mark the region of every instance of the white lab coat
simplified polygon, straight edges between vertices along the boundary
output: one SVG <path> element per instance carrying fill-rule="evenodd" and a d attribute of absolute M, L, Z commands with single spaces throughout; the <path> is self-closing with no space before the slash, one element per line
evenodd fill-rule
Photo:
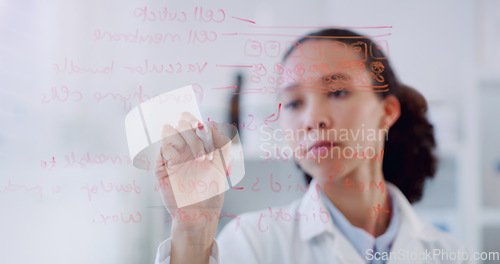
<path fill-rule="evenodd" d="M 215 263 L 233 264 L 290 263 L 304 264 L 343 263 L 354 264 L 368 263 L 333 223 L 327 212 L 326 206 L 319 197 L 313 182 L 304 197 L 281 209 L 282 214 L 278 215 L 280 208 L 273 208 L 241 215 L 239 219 L 234 219 L 224 227 L 212 249 L 210 264 Z M 406 198 L 397 187 L 389 183 L 387 185 L 395 196 L 400 206 L 401 224 L 391 250 L 395 255 L 386 263 L 470 263 L 463 261 L 443 259 L 442 255 L 432 255 L 438 250 L 445 252 L 468 252 L 465 246 L 449 235 L 420 220 Z M 169 263 L 170 241 L 166 240 L 158 249 L 157 264 Z M 301 215 L 300 220 L 297 213 Z"/>

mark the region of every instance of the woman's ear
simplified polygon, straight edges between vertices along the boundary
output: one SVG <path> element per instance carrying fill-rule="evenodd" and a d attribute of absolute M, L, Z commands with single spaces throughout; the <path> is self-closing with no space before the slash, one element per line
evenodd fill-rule
<path fill-rule="evenodd" d="M 387 129 L 393 126 L 394 124 L 399 118 L 401 114 L 401 108 L 399 100 L 393 95 L 388 95 L 383 101 L 383 107 L 384 115 L 381 121 L 381 127 L 383 128 L 387 128 Z"/>

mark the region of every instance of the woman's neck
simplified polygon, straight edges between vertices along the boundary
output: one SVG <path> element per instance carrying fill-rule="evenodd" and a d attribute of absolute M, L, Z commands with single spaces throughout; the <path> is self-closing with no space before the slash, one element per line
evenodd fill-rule
<path fill-rule="evenodd" d="M 392 213 L 392 207 L 381 169 L 376 171 L 365 168 L 359 168 L 338 180 L 332 184 L 323 185 L 323 191 L 328 198 L 335 206 L 347 219 L 352 225 L 363 229 L 376 238 L 386 232 Z"/>

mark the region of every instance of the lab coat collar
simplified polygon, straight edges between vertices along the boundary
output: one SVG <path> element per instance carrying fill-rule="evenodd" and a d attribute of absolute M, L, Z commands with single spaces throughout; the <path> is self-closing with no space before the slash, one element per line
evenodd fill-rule
<path fill-rule="evenodd" d="M 300 213 L 304 213 L 317 212 L 326 211 L 329 217 L 328 222 L 315 221 L 311 222 L 303 220 L 299 222 L 299 229 L 300 238 L 304 241 L 308 241 L 323 234 L 330 234 L 332 237 L 322 236 L 320 240 L 328 240 L 332 239 L 334 244 L 333 248 L 322 248 L 321 252 L 318 252 L 319 256 L 324 254 L 324 259 L 333 259 L 338 258 L 342 263 L 363 264 L 366 262 L 357 251 L 350 241 L 349 241 L 334 224 L 323 200 L 321 199 L 320 188 L 319 184 L 313 180 L 304 196 L 298 209 Z M 328 243 L 319 243 L 322 245 L 328 245 Z"/>
<path fill-rule="evenodd" d="M 320 192 L 320 187 L 315 180 L 312 180 L 307 191 L 302 199 L 297 212 L 303 213 L 312 214 L 314 211 L 317 215 L 323 211 L 326 211 L 329 217 L 327 222 L 325 223 L 321 221 L 305 221 L 301 219 L 299 222 L 299 229 L 300 236 L 303 241 L 309 240 L 325 232 L 327 232 L 333 235 L 338 231 L 334 226 L 329 213 L 326 206 L 322 200 Z"/>
<path fill-rule="evenodd" d="M 395 197 L 400 208 L 401 222 L 400 230 L 404 230 L 404 232 L 398 231 L 395 243 L 402 232 L 406 239 L 412 239 L 431 240 L 436 239 L 428 232 L 424 232 L 424 223 L 420 220 L 409 202 L 402 192 L 393 184 L 389 182 L 386 182 L 387 187 Z M 299 229 L 300 236 L 303 241 L 309 240 L 325 232 L 329 233 L 335 236 L 341 234 L 340 232 L 333 224 L 330 218 L 326 223 L 319 221 L 299 221 Z M 321 198 L 319 186 L 315 180 L 313 180 L 301 201 L 299 208 L 299 213 L 305 213 L 316 212 L 317 216 L 322 210 L 327 211 L 326 205 L 324 203 Z"/>
<path fill-rule="evenodd" d="M 425 232 L 425 224 L 420 219 L 417 215 L 412 206 L 404 194 L 400 190 L 400 189 L 390 182 L 386 182 L 387 187 L 395 197 L 400 208 L 401 224 L 400 229 L 405 231 L 397 233 L 405 233 L 409 235 L 409 238 L 414 238 L 424 240 L 432 240 L 436 238 Z"/>

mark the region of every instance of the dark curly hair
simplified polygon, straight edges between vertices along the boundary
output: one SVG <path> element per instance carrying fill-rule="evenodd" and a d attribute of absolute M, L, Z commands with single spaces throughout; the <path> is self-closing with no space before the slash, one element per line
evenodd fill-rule
<path fill-rule="evenodd" d="M 309 40 L 320 39 L 325 39 L 342 42 L 348 45 L 361 42 L 366 43 L 367 48 L 371 46 L 372 56 L 367 56 L 367 66 L 376 61 L 380 62 L 386 67 L 381 73 L 384 84 L 388 84 L 388 91 L 375 93 L 384 98 L 391 94 L 399 100 L 401 107 L 401 116 L 390 129 L 390 139 L 385 143 L 383 165 L 383 173 L 386 180 L 396 185 L 412 204 L 421 199 L 426 178 L 433 178 L 437 167 L 437 159 L 434 152 L 436 145 L 432 124 L 426 119 L 427 103 L 423 95 L 414 89 L 403 84 L 398 81 L 388 60 L 380 48 L 368 38 L 345 29 L 325 29 L 308 35 L 298 40 L 297 43 L 303 43 Z M 292 52 L 300 45 L 292 45 L 285 55 L 283 61 L 287 59 Z M 312 180 L 311 176 L 305 173 L 307 184 Z"/>

